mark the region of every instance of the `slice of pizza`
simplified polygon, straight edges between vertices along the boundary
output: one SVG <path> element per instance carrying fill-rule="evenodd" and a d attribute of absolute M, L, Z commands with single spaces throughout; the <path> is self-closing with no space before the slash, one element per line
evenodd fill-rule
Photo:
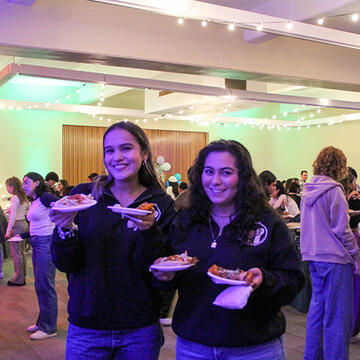
<path fill-rule="evenodd" d="M 238 269 L 233 270 L 224 268 L 214 264 L 207 270 L 214 275 L 227 279 L 234 280 L 238 280 L 245 281 L 249 283 L 251 283 L 253 279 L 253 276 L 251 272 L 242 270 L 238 268 Z"/>
<path fill-rule="evenodd" d="M 138 208 L 138 209 L 145 210 L 150 210 L 156 205 L 153 203 L 143 203 L 145 204 L 141 204 Z"/>
<path fill-rule="evenodd" d="M 185 249 L 185 252 L 181 254 L 177 254 L 166 257 L 163 257 L 158 259 L 153 263 L 159 266 L 170 266 L 189 265 L 193 265 L 197 263 L 199 258 L 195 257 L 191 257 L 187 255 L 187 251 Z"/>

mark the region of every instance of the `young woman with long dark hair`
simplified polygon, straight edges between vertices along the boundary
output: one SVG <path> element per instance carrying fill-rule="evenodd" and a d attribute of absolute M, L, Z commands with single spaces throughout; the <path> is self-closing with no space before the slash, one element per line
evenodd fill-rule
<path fill-rule="evenodd" d="M 39 315 L 36 323 L 28 327 L 27 331 L 32 333 L 30 339 L 35 340 L 39 340 L 55 336 L 57 335 L 57 318 L 58 314 L 57 297 L 55 286 L 55 275 L 56 269 L 51 259 L 50 250 L 51 237 L 54 229 L 54 225 L 49 218 L 50 207 L 51 203 L 58 200 L 56 196 L 49 192 L 49 188 L 40 174 L 33 172 L 28 172 L 23 179 L 23 188 L 26 195 L 32 199 L 31 205 L 27 215 L 27 219 L 30 224 L 29 232 L 32 249 L 32 258 L 35 282 L 35 290 L 37 295 L 39 306 Z M 21 234 L 25 237 L 28 236 Z"/>
<path fill-rule="evenodd" d="M 103 136 L 104 162 L 109 176 L 97 177 L 96 182 L 78 185 L 71 193 L 92 194 L 98 203 L 84 211 L 65 213 L 52 211 L 51 219 L 58 225 L 53 238 L 52 253 L 53 259 L 58 269 L 70 274 L 68 290 L 69 294 L 69 326 L 66 347 L 66 359 L 90 359 L 157 360 L 163 340 L 161 329 L 159 324 L 160 294 L 153 286 L 153 279 L 148 269 L 154 260 L 161 255 L 164 234 L 175 213 L 173 207 L 173 201 L 165 192 L 155 173 L 150 146 L 145 133 L 140 127 L 130 122 L 120 122 L 109 127 Z M 131 222 L 117 213 L 112 212 L 108 207 L 119 203 L 122 207 L 136 208 L 144 203 L 154 203 L 153 212 L 146 215 L 131 215 L 135 218 Z"/>
<path fill-rule="evenodd" d="M 284 352 L 281 338 L 285 330 L 285 318 L 281 311 L 281 307 L 291 302 L 304 283 L 304 279 L 300 266 L 300 262 L 286 226 L 282 220 L 270 207 L 252 165 L 250 154 L 244 146 L 234 140 L 219 140 L 211 143 L 201 150 L 190 172 L 190 207 L 180 210 L 170 230 L 169 254 L 180 253 L 186 250 L 190 256 L 198 257 L 199 261 L 195 266 L 185 271 L 171 272 L 153 272 L 157 278 L 164 281 L 170 281 L 169 285 L 178 288 L 179 298 L 174 312 L 172 325 L 177 337 L 176 359 L 180 360 L 214 359 L 214 354 L 221 354 L 222 359 L 253 360 L 284 359 Z M 239 268 L 250 272 L 253 278 L 250 282 L 253 290 L 244 309 L 231 310 L 212 304 L 218 295 L 223 292 L 226 286 L 214 283 L 206 273 L 213 264 L 232 270 Z"/>

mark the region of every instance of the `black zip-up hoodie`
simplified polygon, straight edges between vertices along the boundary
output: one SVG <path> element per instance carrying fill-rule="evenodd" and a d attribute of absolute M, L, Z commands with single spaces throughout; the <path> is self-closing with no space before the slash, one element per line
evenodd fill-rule
<path fill-rule="evenodd" d="M 105 190 L 102 199 L 98 200 L 97 204 L 83 211 L 79 211 L 76 220 L 79 230 L 75 237 L 68 237 L 64 240 L 59 238 L 57 229 L 54 231 L 51 250 L 54 264 L 61 271 L 71 273 L 68 287 L 69 297 L 68 310 L 70 323 L 77 326 L 94 329 L 107 330 L 127 329 L 145 327 L 158 321 L 159 315 L 160 298 L 159 293 L 153 286 L 153 278 L 147 268 L 161 255 L 164 239 L 164 235 L 175 213 L 173 206 L 173 200 L 160 189 L 153 189 L 149 188 L 129 206 L 135 208 L 145 201 L 156 204 L 156 222 L 153 227 L 145 231 L 134 231 L 126 226 L 128 221 L 106 207 L 114 205 L 118 202 L 109 189 Z M 71 192 L 88 194 L 92 192 L 92 183 L 79 185 Z"/>
<path fill-rule="evenodd" d="M 178 288 L 179 297 L 175 310 L 172 323 L 174 332 L 181 337 L 204 345 L 222 347 L 237 347 L 261 344 L 279 337 L 285 332 L 285 317 L 281 311 L 281 307 L 291 302 L 304 283 L 304 278 L 300 265 L 300 260 L 291 239 L 291 235 L 287 227 L 277 214 L 270 210 L 265 212 L 261 218 L 254 238 L 251 245 L 239 240 L 236 235 L 236 219 L 223 229 L 222 235 L 218 238 L 216 248 L 211 248 L 212 238 L 208 220 L 199 219 L 188 227 L 188 210 L 185 209 L 178 214 L 169 231 L 171 248 L 170 253 L 180 253 L 187 249 L 190 256 L 197 256 L 199 261 L 195 266 L 187 270 L 177 272 L 174 281 L 173 286 Z M 214 264 L 230 269 L 240 268 L 244 270 L 255 267 L 261 268 L 263 276 L 263 282 L 250 296 L 247 304 L 243 310 L 230 310 L 211 304 L 219 294 L 229 286 L 214 284 L 207 274 L 207 270 Z M 220 232 L 216 223 L 212 221 L 211 225 L 215 236 Z"/>

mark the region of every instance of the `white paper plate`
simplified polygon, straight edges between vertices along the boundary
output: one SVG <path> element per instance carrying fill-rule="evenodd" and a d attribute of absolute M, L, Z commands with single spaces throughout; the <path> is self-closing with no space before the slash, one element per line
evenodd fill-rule
<path fill-rule="evenodd" d="M 196 264 L 191 264 L 172 266 L 167 266 L 156 264 L 154 264 L 150 266 L 150 270 L 155 270 L 165 272 L 176 271 L 180 271 L 185 270 L 195 265 Z"/>
<path fill-rule="evenodd" d="M 218 284 L 231 285 L 235 285 L 248 286 L 249 284 L 247 281 L 235 280 L 223 278 L 215 275 L 209 272 L 207 272 L 207 275 L 211 278 L 214 283 Z"/>
<path fill-rule="evenodd" d="M 16 235 L 8 239 L 7 240 L 7 241 L 12 242 L 20 242 L 24 240 L 25 239 L 22 239 L 20 235 Z"/>
<path fill-rule="evenodd" d="M 84 210 L 89 208 L 95 205 L 98 202 L 95 200 L 91 200 L 91 202 L 86 204 L 68 205 L 69 206 L 59 205 L 55 204 L 51 209 L 56 211 L 63 212 L 71 212 Z"/>
<path fill-rule="evenodd" d="M 139 209 L 135 208 L 131 208 L 118 206 L 114 205 L 116 206 L 108 206 L 108 209 L 111 209 L 113 212 L 118 213 L 132 215 L 146 215 L 152 213 L 150 212 L 152 211 Z"/>

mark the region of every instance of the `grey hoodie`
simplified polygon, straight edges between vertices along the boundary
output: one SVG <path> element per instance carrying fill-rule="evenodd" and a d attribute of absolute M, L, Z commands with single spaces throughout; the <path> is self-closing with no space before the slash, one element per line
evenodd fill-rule
<path fill-rule="evenodd" d="M 353 234 L 349 226 L 348 204 L 345 197 L 342 185 L 329 177 L 325 176 L 316 175 L 308 182 L 304 186 L 301 204 L 301 234 L 300 239 L 302 258 L 305 261 L 316 261 L 345 264 L 352 263 L 360 258 L 359 249 Z"/>

